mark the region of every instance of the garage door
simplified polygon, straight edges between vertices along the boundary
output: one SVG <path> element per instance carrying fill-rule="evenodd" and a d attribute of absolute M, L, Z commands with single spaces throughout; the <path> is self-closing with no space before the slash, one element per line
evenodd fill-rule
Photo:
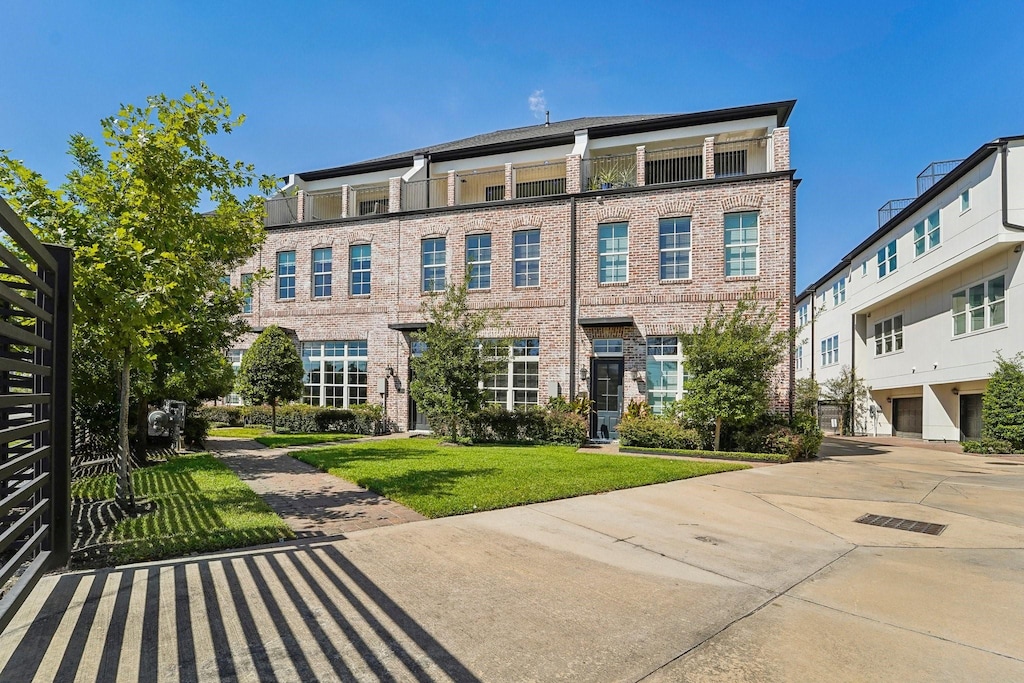
<path fill-rule="evenodd" d="M 960 416 L 961 440 L 977 440 L 981 438 L 982 424 L 982 394 L 960 395 Z"/>
<path fill-rule="evenodd" d="M 907 438 L 922 438 L 922 423 L 923 400 L 920 396 L 914 398 L 901 398 L 893 399 L 893 427 L 895 436 Z"/>

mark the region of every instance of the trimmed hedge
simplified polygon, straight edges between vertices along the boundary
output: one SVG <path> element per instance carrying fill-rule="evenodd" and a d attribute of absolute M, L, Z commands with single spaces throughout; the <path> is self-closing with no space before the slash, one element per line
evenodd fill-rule
<path fill-rule="evenodd" d="M 378 434 L 384 432 L 383 407 L 377 404 L 364 404 L 345 409 L 315 407 L 303 404 L 290 404 L 277 407 L 277 427 L 292 433 L 310 433 L 339 432 L 359 434 Z M 225 424 L 232 427 L 255 426 L 271 427 L 272 417 L 270 406 L 205 406 L 192 411 L 191 416 L 213 422 Z"/>
<path fill-rule="evenodd" d="M 1000 454 L 1017 454 L 1024 453 L 1024 450 L 1014 449 L 1012 444 L 1008 440 L 984 438 L 979 441 L 966 441 L 962 442 L 962 446 L 965 453 L 993 455 Z"/>
<path fill-rule="evenodd" d="M 523 406 L 511 411 L 497 405 L 490 405 L 467 418 L 465 426 L 468 435 L 474 443 L 517 443 L 528 442 L 580 446 L 585 443 L 587 436 L 587 426 L 584 418 L 574 413 L 557 410 L 549 411 L 537 406 Z"/>
<path fill-rule="evenodd" d="M 618 430 L 621 446 L 633 446 L 649 448 L 682 449 L 691 450 L 700 448 L 700 435 L 696 430 L 683 427 L 676 422 L 668 418 L 652 415 L 639 417 L 628 417 L 621 420 L 618 426 Z"/>
<path fill-rule="evenodd" d="M 756 453 L 694 450 L 663 448 L 629 447 L 620 447 L 620 452 L 625 453 L 652 454 L 662 454 L 709 459 L 765 462 L 786 463 L 793 461 L 788 455 L 779 453 Z"/>

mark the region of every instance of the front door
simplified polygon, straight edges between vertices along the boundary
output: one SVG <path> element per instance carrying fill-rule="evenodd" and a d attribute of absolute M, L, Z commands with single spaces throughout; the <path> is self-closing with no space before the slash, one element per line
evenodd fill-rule
<path fill-rule="evenodd" d="M 960 422 L 961 440 L 977 440 L 981 438 L 982 426 L 982 394 L 972 394 L 968 395 L 960 395 Z"/>
<path fill-rule="evenodd" d="M 418 410 L 416 403 L 412 398 L 410 393 L 409 398 L 409 417 L 410 415 L 409 426 L 410 430 L 427 431 L 430 429 L 426 416 L 422 411 Z M 409 386 L 415 376 L 410 368 L 409 377 Z"/>
<path fill-rule="evenodd" d="M 899 398 L 893 399 L 893 425 L 894 435 L 898 437 L 920 439 L 922 438 L 923 413 L 923 400 L 920 396 L 910 398 Z"/>
<path fill-rule="evenodd" d="M 592 416 L 591 435 L 596 440 L 612 440 L 618 438 L 617 426 L 622 415 L 623 383 L 623 360 L 594 358 L 591 363 L 591 393 L 595 404 Z"/>

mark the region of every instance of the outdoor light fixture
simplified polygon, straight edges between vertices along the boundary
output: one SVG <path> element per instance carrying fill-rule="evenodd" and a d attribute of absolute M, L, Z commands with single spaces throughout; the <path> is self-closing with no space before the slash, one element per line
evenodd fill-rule
<path fill-rule="evenodd" d="M 580 370 L 580 376 L 581 380 L 585 381 L 588 379 L 589 373 L 587 368 L 585 367 L 581 367 Z"/>
<path fill-rule="evenodd" d="M 952 390 L 953 395 L 959 395 L 960 392 L 958 387 L 953 387 Z"/>
<path fill-rule="evenodd" d="M 386 369 L 386 376 L 389 377 L 395 377 L 396 373 L 395 374 L 395 370 L 392 366 L 388 365 Z"/>
<path fill-rule="evenodd" d="M 892 403 L 892 399 L 891 397 L 887 397 L 886 400 L 886 402 L 890 404 Z"/>

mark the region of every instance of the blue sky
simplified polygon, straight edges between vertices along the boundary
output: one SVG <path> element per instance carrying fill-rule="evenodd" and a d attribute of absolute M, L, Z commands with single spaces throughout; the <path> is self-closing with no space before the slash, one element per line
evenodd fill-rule
<path fill-rule="evenodd" d="M 790 121 L 793 163 L 803 181 L 798 194 L 798 288 L 815 280 L 875 228 L 877 208 L 890 199 L 914 195 L 914 178 L 930 161 L 965 157 L 988 139 L 1024 133 L 1024 62 L 1012 30 L 1024 24 L 1024 2 L 868 2 L 829 7 L 833 3 L 639 2 L 392 2 L 387 3 L 121 2 L 38 2 L 5 4 L 0 145 L 55 183 L 67 172 L 66 139 L 75 130 L 99 137 L 98 121 L 124 102 L 142 103 L 147 94 L 179 95 L 201 80 L 248 117 L 245 127 L 216 145 L 223 154 L 255 163 L 260 171 L 277 175 L 343 164 L 494 130 L 535 123 L 528 97 L 540 89 L 554 120 L 596 115 L 687 112 L 795 98 L 799 101 Z"/>

